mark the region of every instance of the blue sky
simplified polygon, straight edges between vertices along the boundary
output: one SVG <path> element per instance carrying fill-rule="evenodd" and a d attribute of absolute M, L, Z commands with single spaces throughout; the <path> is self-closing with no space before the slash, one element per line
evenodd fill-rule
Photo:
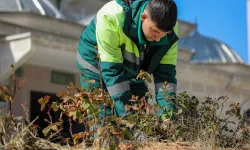
<path fill-rule="evenodd" d="M 247 33 L 246 0 L 188 0 L 174 0 L 177 4 L 179 11 L 179 19 L 195 23 L 195 19 L 198 24 L 198 31 L 203 34 L 217 39 L 224 42 L 234 49 L 244 60 L 246 62 L 248 62 L 247 41 Z"/>

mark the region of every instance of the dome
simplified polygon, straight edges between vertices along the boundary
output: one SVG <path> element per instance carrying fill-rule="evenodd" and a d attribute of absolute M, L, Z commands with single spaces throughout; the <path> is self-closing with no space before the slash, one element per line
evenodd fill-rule
<path fill-rule="evenodd" d="M 61 0 L 60 10 L 64 15 L 67 20 L 76 22 L 83 25 L 88 25 L 95 16 L 98 10 L 106 3 L 111 0 L 63 0 L 62 2 Z"/>
<path fill-rule="evenodd" d="M 63 17 L 63 16 L 57 8 L 48 0 L 0 0 L 0 11 L 11 11 L 15 12 L 18 11 L 33 12 L 39 14 L 62 19 Z"/>
<path fill-rule="evenodd" d="M 195 52 L 193 56 L 192 57 L 192 61 L 197 62 L 217 63 L 244 63 L 243 59 L 237 54 L 234 50 L 224 43 L 217 40 L 213 38 L 201 35 L 201 34 L 196 31 L 191 35 L 186 37 L 181 38 L 179 41 L 179 47 L 189 50 L 194 50 Z"/>

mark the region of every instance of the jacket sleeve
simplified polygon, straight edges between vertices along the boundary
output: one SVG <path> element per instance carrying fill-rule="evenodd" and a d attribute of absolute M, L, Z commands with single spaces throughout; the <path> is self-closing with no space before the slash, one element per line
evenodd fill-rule
<path fill-rule="evenodd" d="M 132 94 L 130 91 L 129 81 L 128 78 L 125 73 L 123 62 L 123 58 L 120 46 L 119 33 L 121 28 L 120 28 L 118 24 L 116 24 L 115 19 L 112 19 L 112 16 L 101 13 L 103 12 L 98 12 L 97 15 L 96 32 L 96 36 L 98 49 L 98 53 L 100 57 L 100 66 L 102 73 L 102 77 L 106 87 L 111 97 L 115 102 L 115 109 L 119 116 L 123 116 L 125 111 L 124 104 L 128 103 L 128 100 L 131 98 Z"/>
<path fill-rule="evenodd" d="M 176 95 L 177 84 L 176 73 L 176 67 L 178 51 L 178 42 L 175 42 L 164 56 L 155 70 L 153 74 L 154 75 L 155 89 L 156 95 L 156 99 L 158 103 L 158 105 L 164 107 L 168 109 L 166 110 L 171 110 L 175 109 L 175 102 L 170 98 Z M 167 93 L 162 90 L 162 87 L 164 87 L 164 83 L 165 81 L 167 82 L 167 86 L 166 87 L 168 92 Z M 174 28 L 174 31 L 177 36 L 178 34 L 178 22 Z M 166 100 L 166 94 L 168 95 L 169 99 Z"/>

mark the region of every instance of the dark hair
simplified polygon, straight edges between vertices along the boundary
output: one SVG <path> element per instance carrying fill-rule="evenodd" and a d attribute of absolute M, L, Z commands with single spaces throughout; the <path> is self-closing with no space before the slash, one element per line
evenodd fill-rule
<path fill-rule="evenodd" d="M 177 7 L 174 1 L 172 0 L 149 0 L 149 2 L 146 8 L 148 10 L 150 17 L 154 23 L 156 23 L 157 28 L 158 28 L 163 31 L 171 31 L 174 27 L 176 23 L 177 19 Z"/>

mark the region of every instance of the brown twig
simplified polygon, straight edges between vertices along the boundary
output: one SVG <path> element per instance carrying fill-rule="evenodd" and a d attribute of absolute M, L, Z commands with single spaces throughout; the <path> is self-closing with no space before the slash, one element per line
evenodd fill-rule
<path fill-rule="evenodd" d="M 49 124 L 52 124 L 49 120 L 45 119 L 43 120 Z"/>
<path fill-rule="evenodd" d="M 69 122 L 70 126 L 69 130 L 71 135 L 71 137 L 73 137 L 72 130 L 72 123 L 70 118 L 69 117 Z"/>
<path fill-rule="evenodd" d="M 9 97 L 9 106 L 10 120 L 7 126 L 7 129 L 9 129 L 9 127 L 12 121 L 15 122 L 14 117 L 13 119 L 12 106 L 12 102 L 14 101 L 16 92 L 16 78 L 14 70 L 14 65 L 11 65 L 12 72 L 11 74 L 10 81 L 10 85 L 9 90 L 10 88 L 10 93 L 11 93 Z"/>
<path fill-rule="evenodd" d="M 62 113 L 61 111 L 59 120 L 62 121 L 63 121 L 62 116 L 63 118 L 63 111 Z"/>
<path fill-rule="evenodd" d="M 103 126 L 105 126 L 106 120 L 107 119 L 106 114 L 106 102 L 104 102 L 104 121 Z"/>
<path fill-rule="evenodd" d="M 47 113 L 50 119 L 50 124 L 52 124 L 53 123 L 51 114 L 50 113 L 51 109 L 50 107 Z"/>
<path fill-rule="evenodd" d="M 24 112 L 25 110 L 26 119 L 29 123 L 30 122 L 28 113 L 28 109 L 26 103 L 26 102 L 25 100 L 25 104 L 21 104 L 21 107 L 22 105 Z"/>
<path fill-rule="evenodd" d="M 27 79 L 27 77 L 26 77 L 22 80 L 21 80 L 17 88 L 20 89 L 23 87 L 24 83 Z"/>
<path fill-rule="evenodd" d="M 9 110 L 11 118 L 11 121 L 13 119 L 12 112 L 12 101 L 14 101 L 16 90 L 16 77 L 14 71 L 14 65 L 11 65 L 12 73 L 11 72 L 10 83 L 10 89 L 12 93 L 10 97 L 9 98 Z"/>
<path fill-rule="evenodd" d="M 102 75 L 102 71 L 100 65 L 100 56 L 98 56 L 97 60 L 98 58 L 98 68 L 100 72 L 100 80 L 101 94 L 102 98 L 104 101 L 103 105 L 104 107 L 104 119 L 103 126 L 104 128 L 107 118 L 106 110 L 107 112 L 106 108 L 107 106 L 106 105 L 106 101 L 105 100 L 103 88 Z"/>
<path fill-rule="evenodd" d="M 47 140 L 49 141 L 49 140 L 59 133 L 64 129 L 62 128 L 60 129 L 56 132 L 51 135 L 50 136 Z"/>

